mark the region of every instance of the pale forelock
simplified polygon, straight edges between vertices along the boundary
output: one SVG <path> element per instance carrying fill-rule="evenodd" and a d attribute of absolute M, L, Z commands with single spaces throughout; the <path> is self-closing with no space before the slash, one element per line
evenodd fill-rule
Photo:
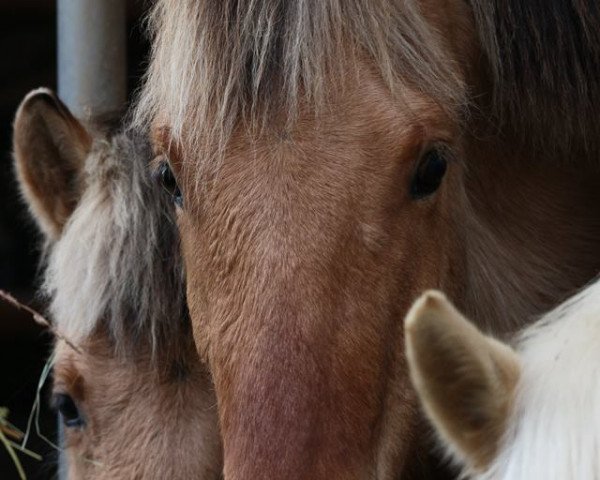
<path fill-rule="evenodd" d="M 58 241 L 49 247 L 43 290 L 51 300 L 50 313 L 58 331 L 75 343 L 81 342 L 99 327 L 105 327 L 113 339 L 118 350 L 124 351 L 134 343 L 141 341 L 155 349 L 162 342 L 175 340 L 186 323 L 183 270 L 173 209 L 170 201 L 148 174 L 149 147 L 132 136 L 118 135 L 110 141 L 97 141 L 86 161 L 83 180 L 84 188 L 82 197 Z"/>
<path fill-rule="evenodd" d="M 185 137 L 184 147 L 192 149 L 218 145 L 218 152 L 225 145 L 236 125 L 242 120 L 252 128 L 261 128 L 282 111 L 286 112 L 287 122 L 293 122 L 301 100 L 318 109 L 326 104 L 329 90 L 341 88 L 339 79 L 359 70 L 348 67 L 349 63 L 365 58 L 373 63 L 392 92 L 400 96 L 406 83 L 426 94 L 449 112 L 464 104 L 464 87 L 439 33 L 426 22 L 415 0 L 157 0 L 149 19 L 153 47 L 147 79 L 139 97 L 134 121 L 137 127 L 167 123 L 175 140 Z"/>

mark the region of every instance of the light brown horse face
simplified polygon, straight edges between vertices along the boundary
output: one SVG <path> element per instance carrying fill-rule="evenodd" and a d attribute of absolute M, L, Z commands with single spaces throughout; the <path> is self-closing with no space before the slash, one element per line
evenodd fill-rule
<path fill-rule="evenodd" d="M 63 423 L 65 453 L 69 479 L 89 479 L 104 480 L 137 478 L 210 479 L 219 478 L 220 472 L 218 433 L 213 410 L 214 400 L 208 375 L 198 362 L 192 360 L 194 351 L 188 355 L 189 363 L 159 369 L 151 355 L 136 355 L 131 358 L 120 358 L 114 354 L 114 346 L 105 338 L 98 336 L 83 343 L 80 354 L 61 341 L 55 349 L 54 379 L 52 397 Z M 203 425 L 203 433 L 198 435 L 198 422 Z"/>
<path fill-rule="evenodd" d="M 402 471 L 417 422 L 404 365 L 402 319 L 410 303 L 425 288 L 435 286 L 453 291 L 449 258 L 459 253 L 454 214 L 462 205 L 460 146 L 456 143 L 454 125 L 431 100 L 407 88 L 404 102 L 394 101 L 379 79 L 364 69 L 360 84 L 346 85 L 321 116 L 302 115 L 290 132 L 271 127 L 254 140 L 241 128 L 235 132 L 219 168 L 197 196 L 192 187 L 203 162 L 171 152 L 171 162 L 183 192 L 184 205 L 179 214 L 188 280 L 188 298 L 197 349 L 207 358 L 214 377 L 225 451 L 225 476 L 229 479 L 362 479 Z"/>
<path fill-rule="evenodd" d="M 185 313 L 182 281 L 177 291 L 171 291 L 182 276 L 179 268 L 180 258 L 168 229 L 174 230 L 159 187 L 143 180 L 145 173 L 144 158 L 128 158 L 117 141 L 92 140 L 88 133 L 51 92 L 42 89 L 29 95 L 22 104 L 16 117 L 14 134 L 15 164 L 22 190 L 35 219 L 49 244 L 49 260 L 44 285 L 50 294 L 54 328 L 71 342 L 56 341 L 53 364 L 53 401 L 63 424 L 65 454 L 69 479 L 103 480 L 124 479 L 215 479 L 221 476 L 220 444 L 212 383 L 184 326 Z M 154 343 L 145 339 L 166 333 L 181 339 Z M 138 336 L 137 341 L 126 343 L 117 333 L 131 334 L 130 324 Z M 111 316 L 113 323 L 106 325 L 104 315 Z M 144 323 L 144 317 L 161 323 Z M 177 343 L 176 349 L 160 347 Z M 153 185 L 158 193 L 151 195 Z M 125 344 L 132 349 L 123 352 Z"/>

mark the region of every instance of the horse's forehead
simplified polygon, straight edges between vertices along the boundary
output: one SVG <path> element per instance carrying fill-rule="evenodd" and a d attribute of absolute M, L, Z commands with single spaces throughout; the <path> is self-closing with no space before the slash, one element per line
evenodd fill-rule
<path fill-rule="evenodd" d="M 317 107 L 305 99 L 305 104 L 300 106 L 298 117 L 294 122 L 287 124 L 284 113 L 258 128 L 243 120 L 238 121 L 225 148 L 221 152 L 218 139 L 212 142 L 192 127 L 188 130 L 184 129 L 177 138 L 174 134 L 167 114 L 158 117 L 151 129 L 151 137 L 155 153 L 167 155 L 176 171 L 183 170 L 195 175 L 195 184 L 201 176 L 223 162 L 227 157 L 272 156 L 273 152 L 289 152 L 290 157 L 299 147 L 308 147 L 312 151 L 334 154 L 337 147 L 354 143 L 368 148 L 410 149 L 419 142 L 436 141 L 452 142 L 457 138 L 460 127 L 460 119 L 454 117 L 430 96 L 409 85 L 404 86 L 402 95 L 394 96 L 379 76 L 366 66 L 362 66 L 357 81 L 348 83 L 332 94 L 327 105 Z"/>

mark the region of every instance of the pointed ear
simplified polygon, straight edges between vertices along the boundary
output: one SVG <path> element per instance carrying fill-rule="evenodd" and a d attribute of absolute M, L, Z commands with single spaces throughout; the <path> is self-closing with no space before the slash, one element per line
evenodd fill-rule
<path fill-rule="evenodd" d="M 472 469 L 477 471 L 485 468 L 496 455 L 499 444 L 506 428 L 520 371 L 520 365 L 516 353 L 509 347 L 483 334 L 462 316 L 440 292 L 430 291 L 417 300 L 407 315 L 405 323 L 406 350 L 411 378 L 427 415 L 448 448 Z"/>
<path fill-rule="evenodd" d="M 21 190 L 39 227 L 49 240 L 55 240 L 60 234 L 65 223 L 77 204 L 80 194 L 79 181 L 81 172 L 92 143 L 91 137 L 85 129 L 53 92 L 47 89 L 39 89 L 29 93 L 18 108 L 14 124 L 13 144 L 15 167 Z"/>

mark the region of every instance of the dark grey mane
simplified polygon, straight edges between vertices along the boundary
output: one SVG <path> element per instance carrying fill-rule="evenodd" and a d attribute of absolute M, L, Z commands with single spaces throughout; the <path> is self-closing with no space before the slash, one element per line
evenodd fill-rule
<path fill-rule="evenodd" d="M 600 101 L 600 4 L 595 0 L 469 0 L 474 12 L 479 35 L 494 80 L 493 107 L 496 116 L 505 124 L 509 124 L 526 139 L 534 137 L 540 147 L 548 146 L 562 153 L 582 153 L 571 150 L 576 143 L 600 152 L 600 124 L 597 120 Z"/>
<path fill-rule="evenodd" d="M 59 330 L 76 341 L 92 333 L 98 328 L 106 328 L 120 351 L 125 351 L 131 343 L 143 343 L 155 349 L 162 343 L 175 341 L 187 326 L 184 277 L 174 210 L 171 200 L 151 178 L 148 169 L 151 152 L 146 140 L 132 131 L 111 136 L 110 140 L 96 140 L 85 166 L 82 196 L 61 237 L 50 249 L 45 279 L 45 289 L 52 300 L 51 309 Z"/>

